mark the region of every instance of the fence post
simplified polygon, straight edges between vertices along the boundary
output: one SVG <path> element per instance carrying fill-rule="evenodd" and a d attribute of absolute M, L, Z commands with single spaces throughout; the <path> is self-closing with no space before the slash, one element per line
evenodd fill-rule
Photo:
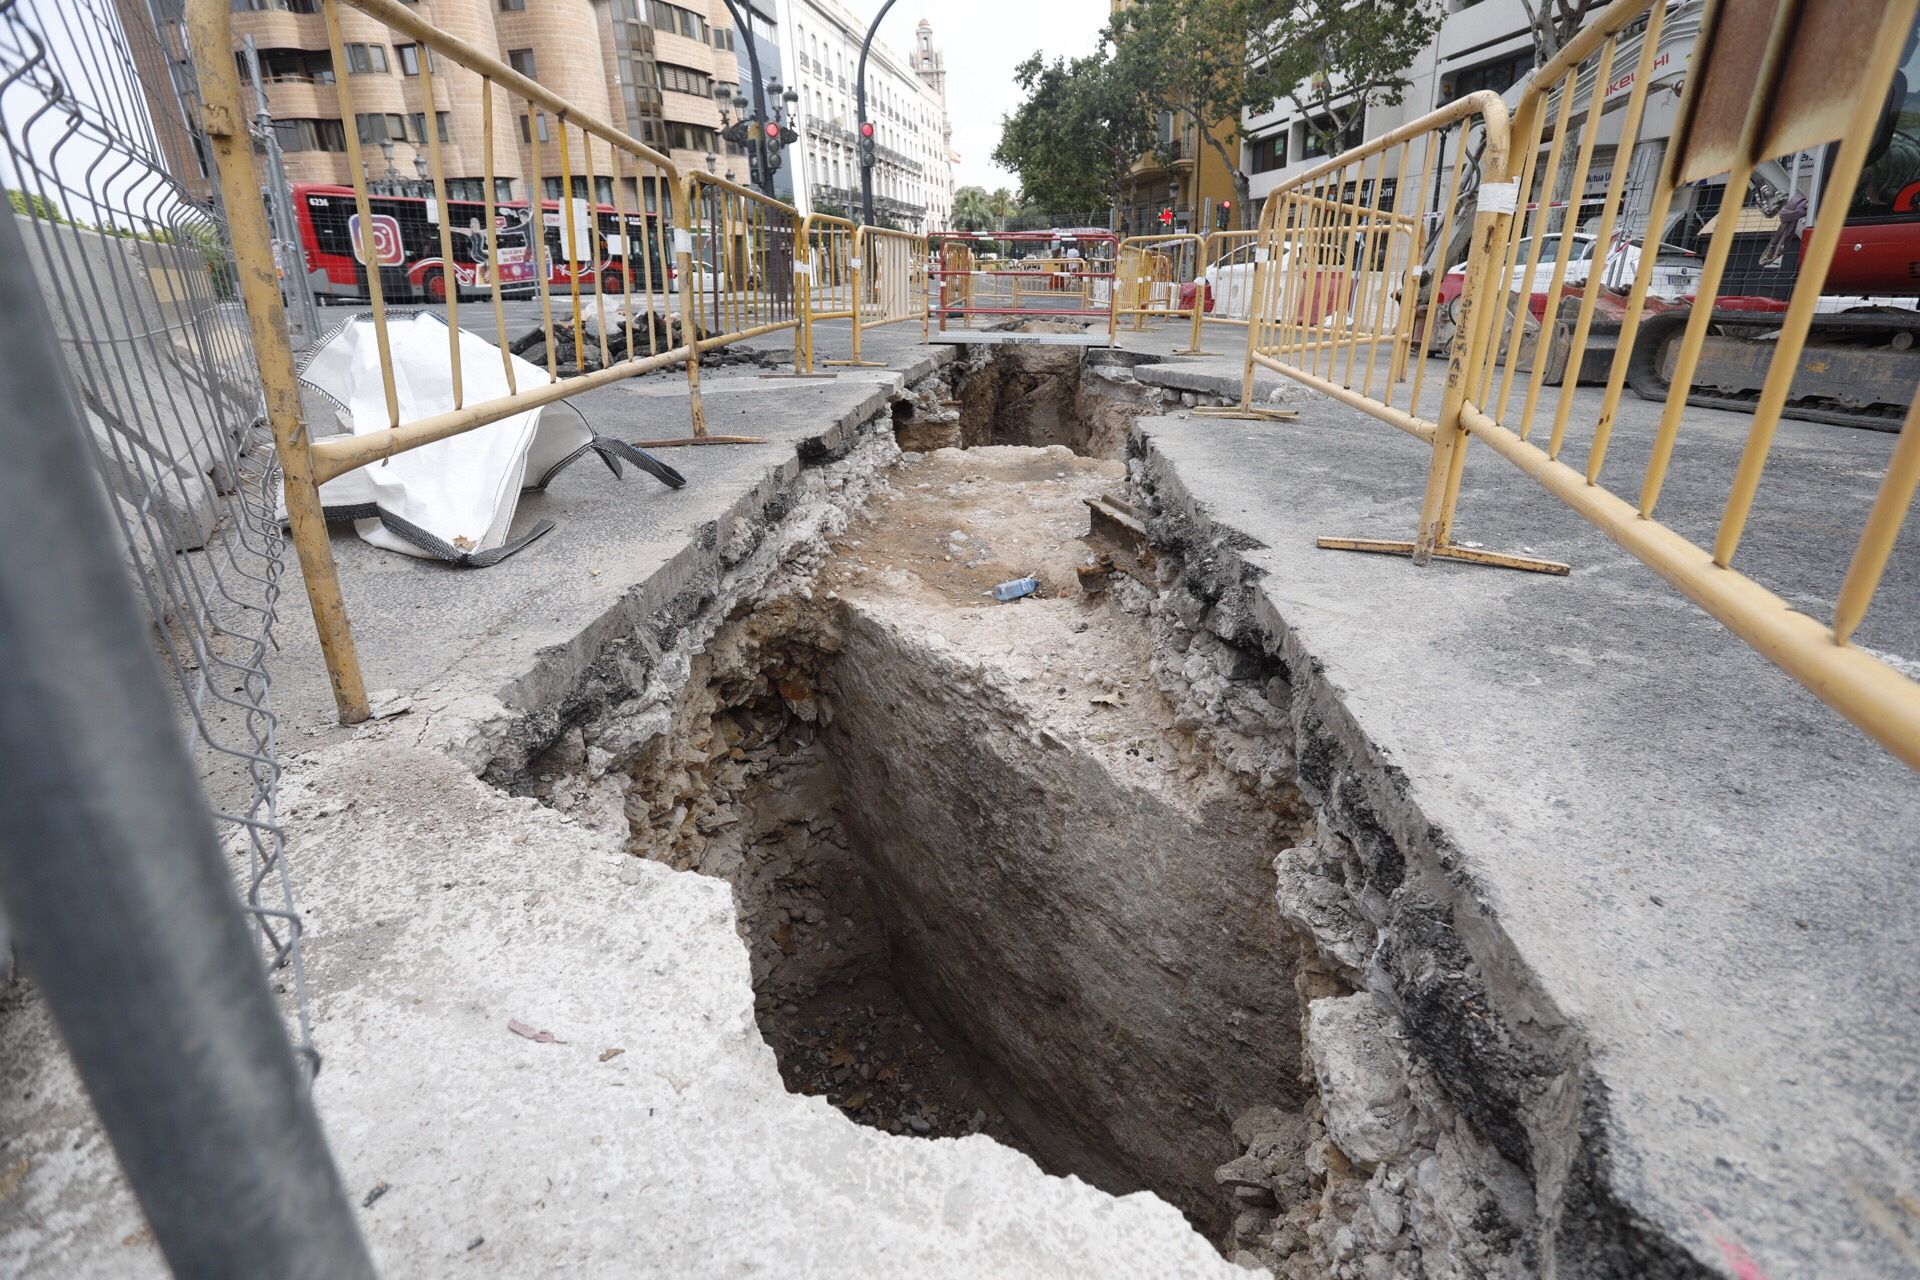
<path fill-rule="evenodd" d="M 1461 421 L 1473 370 L 1478 369 L 1483 347 L 1490 338 L 1494 308 L 1505 306 L 1505 282 L 1490 279 L 1514 211 L 1518 206 L 1517 180 L 1510 174 L 1510 117 L 1504 102 L 1490 92 L 1471 95 L 1478 103 L 1487 137 L 1482 159 L 1482 176 L 1456 326 L 1413 555 L 1415 564 L 1428 565 L 1435 549 L 1448 543 L 1469 437 Z"/>
<path fill-rule="evenodd" d="M 708 434 L 700 383 L 699 359 L 700 349 L 696 295 L 697 287 L 693 252 L 694 236 L 693 206 L 698 186 L 693 174 L 683 175 L 679 186 L 680 206 L 675 234 L 675 258 L 680 278 L 680 305 L 684 340 L 689 350 L 686 364 L 692 437 L 698 440 Z M 715 282 L 716 292 L 720 283 L 719 247 L 716 242 Z"/>
<path fill-rule="evenodd" d="M 0 890 L 22 967 L 38 984 L 169 1266 L 181 1276 L 371 1277 L 373 1272 L 249 930 L 152 650 L 149 629 L 133 600 L 78 410 L 13 213 L 0 223 L 0 401 L 14 408 L 0 417 L 0 533 L 9 549 L 0 559 L 0 759 Z"/>
<path fill-rule="evenodd" d="M 342 598 L 325 518 L 317 489 L 279 285 L 273 262 L 271 234 L 262 200 L 230 37 L 230 6 L 220 0 L 192 0 L 185 12 L 199 79 L 202 125 L 214 152 L 215 171 L 265 399 L 265 407 L 283 477 L 289 527 L 342 723 L 358 723 L 369 717 L 367 693 Z"/>

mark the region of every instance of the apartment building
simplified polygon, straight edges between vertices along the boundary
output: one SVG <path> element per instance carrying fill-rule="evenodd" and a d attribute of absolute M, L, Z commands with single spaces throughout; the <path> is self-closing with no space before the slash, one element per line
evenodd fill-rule
<path fill-rule="evenodd" d="M 443 31 L 496 54 L 511 67 L 669 156 L 681 170 L 704 169 L 745 182 L 748 169 L 743 146 L 722 139 L 722 106 L 742 83 L 736 33 L 723 0 L 414 0 L 414 7 Z M 338 10 L 346 66 L 335 67 L 317 0 L 233 0 L 236 54 L 250 35 L 257 47 L 271 116 L 291 181 L 348 183 L 345 130 L 355 129 L 372 182 L 402 186 L 420 182 L 427 172 L 428 127 L 437 130 L 450 197 L 478 199 L 483 195 L 485 164 L 480 78 L 466 69 L 433 64 L 431 105 L 423 99 L 419 49 L 383 25 L 342 4 Z M 494 168 L 498 198 L 523 198 L 535 172 L 546 199 L 562 190 L 560 139 L 551 119 L 504 92 L 493 94 Z M 595 196 L 611 202 L 614 188 L 605 147 L 595 147 Z M 578 132 L 569 138 L 574 195 L 588 194 Z M 622 166 L 622 201 L 636 210 L 644 202 L 631 168 Z M 350 92 L 354 121 L 345 121 L 338 99 L 342 75 Z M 769 39 L 774 24 L 762 13 Z"/>
<path fill-rule="evenodd" d="M 1256 208 L 1277 185 L 1337 152 L 1380 134 L 1470 92 L 1486 89 L 1503 94 L 1531 71 L 1534 61 L 1531 35 L 1523 0 L 1448 0 L 1448 12 L 1434 40 L 1416 58 L 1405 74 L 1411 83 L 1399 106 L 1371 105 L 1336 147 L 1325 146 L 1307 125 L 1307 117 L 1290 102 L 1277 102 L 1267 112 L 1247 114 L 1242 120 L 1243 160 Z"/>
<path fill-rule="evenodd" d="M 1226 156 L 1233 155 L 1238 136 L 1231 117 L 1212 123 L 1203 135 L 1199 125 L 1184 113 L 1164 108 L 1156 116 L 1157 142 L 1154 150 L 1140 156 L 1125 176 L 1120 204 L 1113 210 L 1114 226 L 1125 235 L 1200 232 L 1241 225 L 1240 216 L 1233 211 L 1236 189 Z M 1131 0 L 1111 0 L 1110 13 L 1118 15 Z"/>
<path fill-rule="evenodd" d="M 860 49 L 869 24 L 835 0 L 788 0 L 783 7 L 782 41 L 791 83 L 799 92 L 799 142 L 787 152 L 802 210 L 858 215 L 861 189 L 855 94 Z M 953 161 L 944 92 L 946 71 L 929 23 L 921 21 L 913 57 L 903 56 L 876 41 L 871 49 L 867 69 L 867 119 L 874 124 L 877 162 L 873 174 L 876 218 L 883 224 L 914 231 L 942 228 L 952 213 Z"/>

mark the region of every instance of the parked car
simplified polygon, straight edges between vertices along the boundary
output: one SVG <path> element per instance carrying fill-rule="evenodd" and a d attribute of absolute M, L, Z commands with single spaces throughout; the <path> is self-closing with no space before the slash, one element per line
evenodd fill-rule
<path fill-rule="evenodd" d="M 1527 264 L 1532 248 L 1532 236 L 1519 240 L 1510 279 L 1510 292 L 1529 294 L 1529 309 L 1537 320 L 1544 316 L 1560 246 L 1561 234 L 1553 232 L 1543 239 L 1538 260 L 1529 281 Z M 1658 248 L 1649 296 L 1666 301 L 1679 301 L 1692 295 L 1700 276 L 1699 255 L 1667 242 Z M 1601 275 L 1602 287 L 1625 293 L 1638 271 L 1644 239 L 1615 241 L 1606 256 Z M 1437 298 L 1442 310 L 1434 329 L 1434 346 L 1441 349 L 1450 341 L 1459 317 L 1458 300 L 1465 287 L 1465 263 L 1455 265 L 1441 280 Z M 1576 231 L 1562 288 L 1581 289 L 1590 278 L 1596 242 L 1593 235 Z"/>

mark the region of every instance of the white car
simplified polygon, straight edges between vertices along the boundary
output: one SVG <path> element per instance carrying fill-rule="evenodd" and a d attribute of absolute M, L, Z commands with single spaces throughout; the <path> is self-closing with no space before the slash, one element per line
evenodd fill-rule
<path fill-rule="evenodd" d="M 1184 310 L 1193 304 L 1193 290 L 1200 289 L 1204 312 L 1217 318 L 1243 320 L 1250 319 L 1253 299 L 1255 268 L 1254 244 L 1250 243 L 1236 248 L 1201 274 L 1198 284 L 1183 286 L 1178 306 Z"/>

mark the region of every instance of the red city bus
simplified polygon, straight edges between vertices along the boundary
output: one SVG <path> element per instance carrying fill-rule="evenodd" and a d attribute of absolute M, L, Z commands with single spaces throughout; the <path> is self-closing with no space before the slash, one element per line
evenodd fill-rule
<path fill-rule="evenodd" d="M 484 222 L 486 207 L 482 201 L 447 201 L 453 263 L 442 260 L 436 206 L 425 198 L 379 195 L 368 198 L 373 225 L 371 239 L 385 297 L 392 301 L 445 299 L 449 267 L 463 297 L 489 294 L 494 275 Z M 292 196 L 308 273 L 317 297 L 365 300 L 368 296 L 360 222 L 351 187 L 295 183 Z M 537 272 L 530 253 L 525 203 L 496 205 L 499 255 L 498 276 L 505 296 L 526 297 L 537 289 Z"/>
<path fill-rule="evenodd" d="M 657 213 L 626 212 L 624 231 L 617 211 L 609 204 L 596 205 L 591 251 L 593 257 L 578 264 L 577 274 L 582 291 L 593 288 L 596 271 L 604 270 L 603 292 L 617 294 L 629 288 L 646 288 L 650 282 L 654 291 L 672 291 L 677 272 L 666 262 L 662 220 Z M 541 203 L 549 287 L 555 290 L 568 289 L 577 273 L 569 259 L 559 201 L 545 200 Z M 576 243 L 576 252 L 590 248 Z M 650 261 L 643 261 L 643 249 Z"/>
<path fill-rule="evenodd" d="M 545 258 L 537 267 L 531 254 L 527 202 L 498 202 L 495 207 L 500 261 L 498 269 L 503 296 L 524 298 L 536 294 L 542 269 L 551 288 L 566 289 L 577 275 L 582 289 L 592 289 L 597 272 L 605 271 L 603 290 L 612 293 L 652 281 L 654 289 L 672 289 L 674 271 L 665 263 L 661 220 L 657 214 L 627 213 L 623 232 L 618 213 L 609 205 L 599 205 L 584 249 L 592 256 L 576 265 L 570 261 L 558 201 L 542 202 Z M 444 301 L 449 265 L 442 260 L 434 203 L 422 197 L 371 195 L 369 207 L 384 296 L 391 301 Z M 294 201 L 308 273 L 317 296 L 357 300 L 368 298 L 357 210 L 351 187 L 296 183 Z M 449 200 L 452 271 L 463 298 L 488 296 L 492 282 L 484 202 Z M 648 250 L 651 274 L 641 257 Z"/>

